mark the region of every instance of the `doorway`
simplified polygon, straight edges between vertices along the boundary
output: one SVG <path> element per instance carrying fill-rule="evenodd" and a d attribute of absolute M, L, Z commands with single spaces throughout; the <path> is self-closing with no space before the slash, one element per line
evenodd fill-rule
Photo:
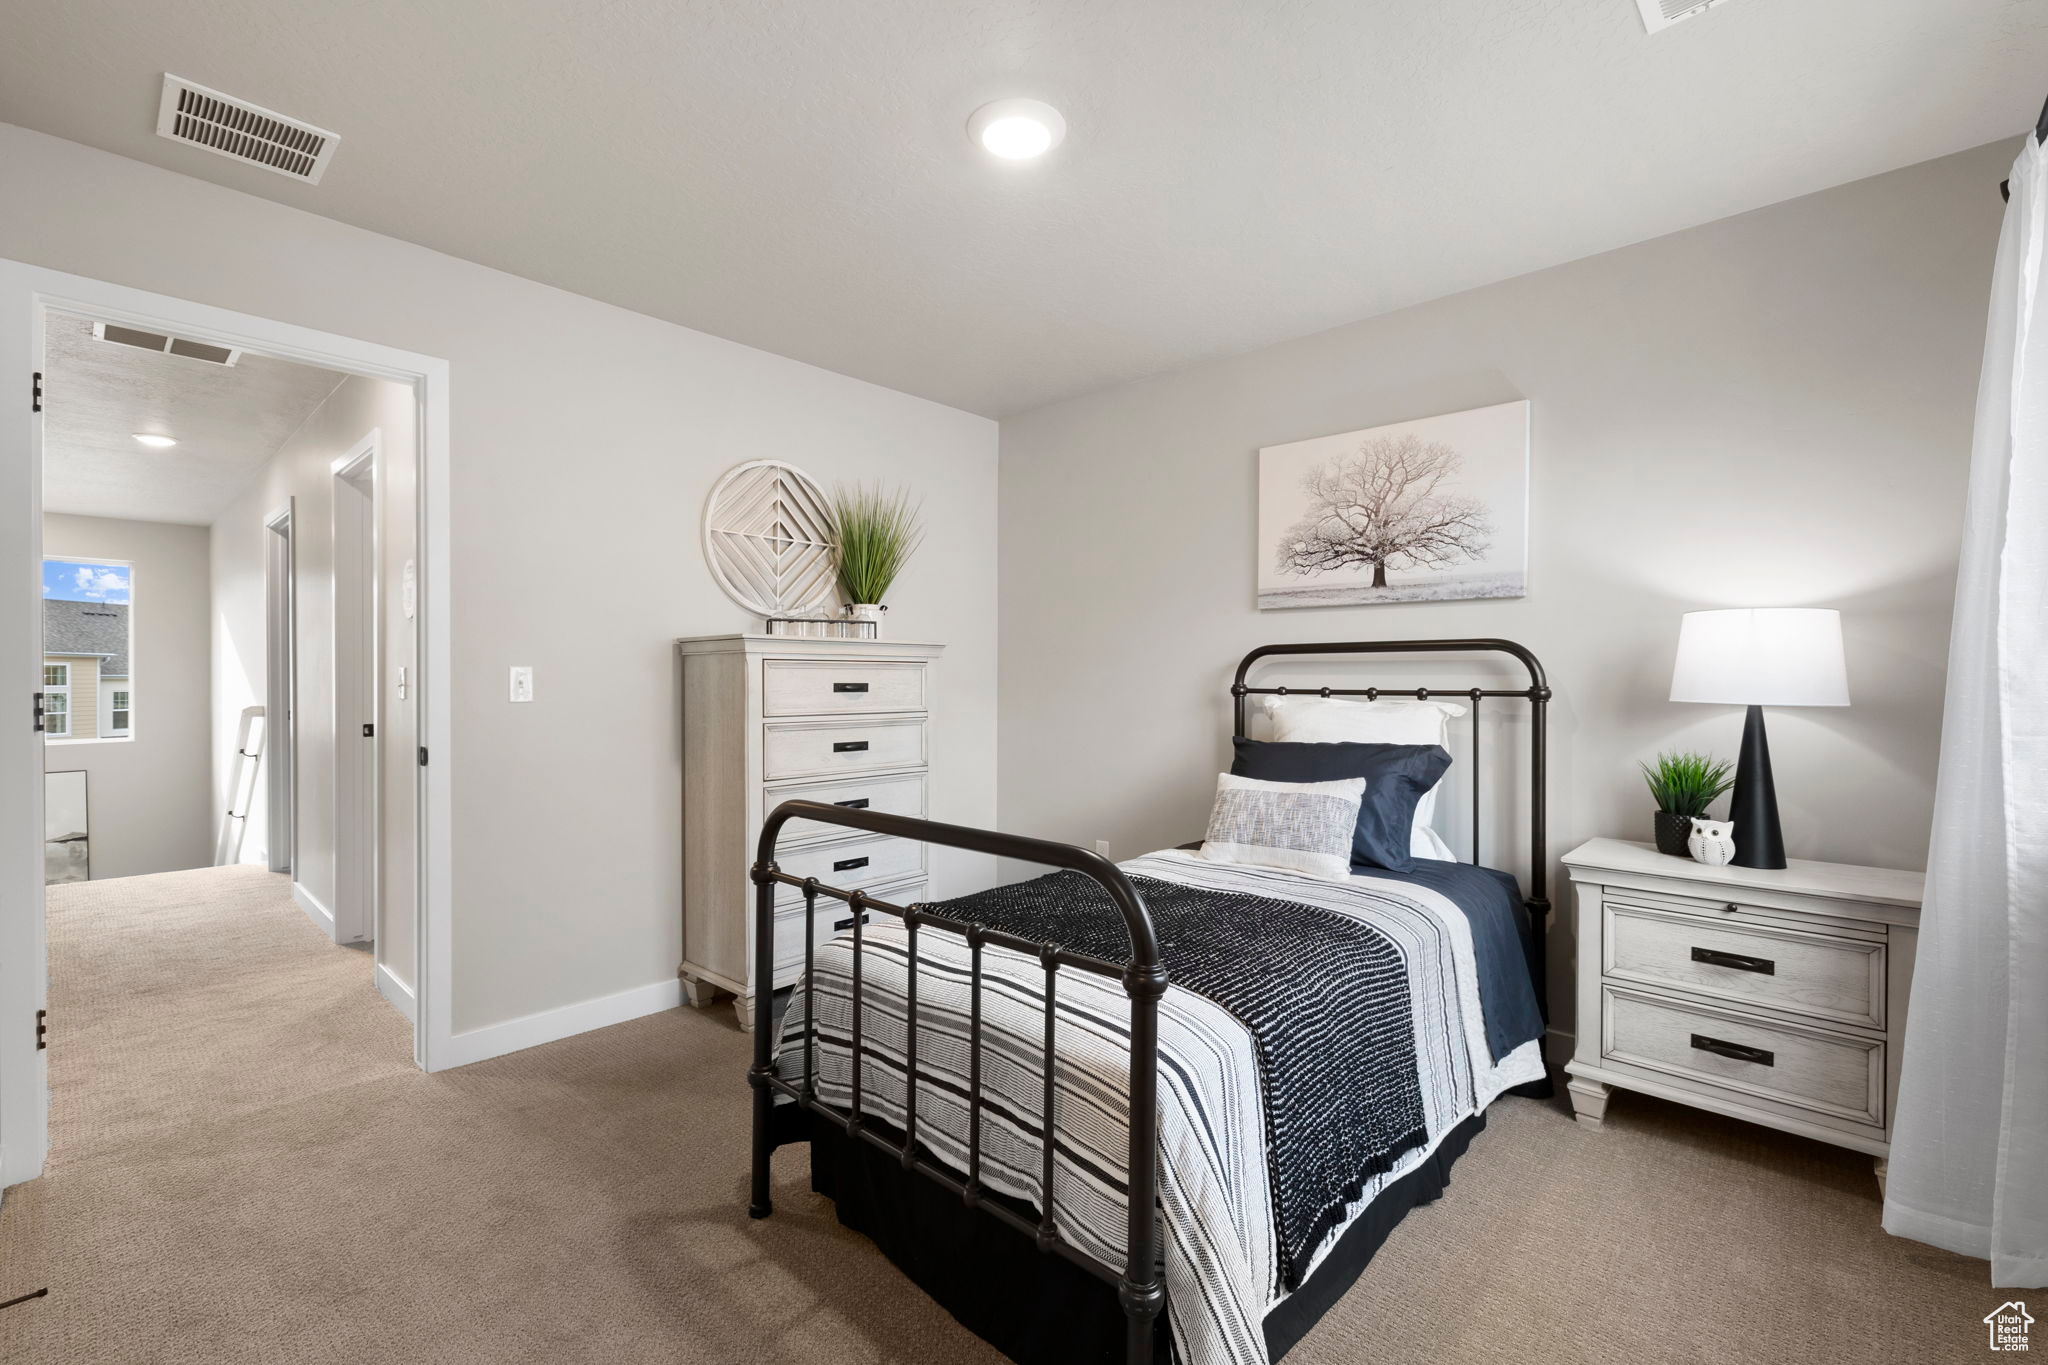
<path fill-rule="evenodd" d="M 380 774 L 372 766 L 357 787 L 355 810 L 377 812 L 377 782 L 407 795 L 404 923 L 397 934 L 414 954 L 402 1008 L 411 1020 L 413 1062 L 426 1069 L 452 1063 L 447 950 L 451 884 L 447 843 L 449 824 L 447 665 L 447 367 L 438 359 L 0 259 L 0 369 L 35 375 L 41 399 L 46 323 L 54 314 L 72 314 L 234 353 L 268 357 L 401 384 L 406 408 L 397 418 L 417 444 L 416 489 L 408 488 L 406 599 L 405 631 L 417 644 L 405 676 L 419 760 Z M 48 1144 L 47 1055 L 37 1046 L 46 1007 L 42 735 L 25 724 L 0 726 L 0 1187 L 40 1175 Z M 304 507 L 287 502 L 254 524 L 261 544 L 250 577 L 259 632 L 245 657 L 266 675 L 254 700 L 274 723 L 267 777 L 250 811 L 271 826 L 257 868 L 302 877 L 308 872 L 305 731 L 308 679 L 333 680 L 330 659 L 306 657 Z M 38 401 L 0 413 L 0 584 L 32 584 L 42 553 L 44 406 Z M 32 590 L 0 590 L 0 673 L 42 690 L 41 604 Z M 104 723 L 111 728 L 149 725 L 149 693 L 120 688 L 105 692 Z M 378 471 L 372 461 L 366 482 L 371 553 L 375 554 Z M 390 642 L 357 636 L 352 648 L 373 670 Z M 380 901 L 374 862 L 354 902 L 373 915 Z M 62 1020 L 49 1020 L 50 1034 L 61 1048 Z M 373 700 L 380 679 L 366 671 Z M 377 985 L 389 991 L 380 962 Z"/>

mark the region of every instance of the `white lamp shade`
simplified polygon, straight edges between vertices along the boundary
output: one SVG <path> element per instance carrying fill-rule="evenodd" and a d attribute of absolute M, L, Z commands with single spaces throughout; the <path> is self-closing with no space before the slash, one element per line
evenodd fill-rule
<path fill-rule="evenodd" d="M 1672 701 L 1769 706 L 1845 706 L 1849 704 L 1839 613 L 1831 609 L 1789 608 L 1719 609 L 1683 614 L 1670 695 Z"/>

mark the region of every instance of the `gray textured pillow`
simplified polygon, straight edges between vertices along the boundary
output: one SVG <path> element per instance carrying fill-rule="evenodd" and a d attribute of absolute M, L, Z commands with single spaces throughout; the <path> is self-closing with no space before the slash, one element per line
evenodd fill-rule
<path fill-rule="evenodd" d="M 1336 879 L 1348 878 L 1357 817 L 1366 784 L 1364 777 L 1318 782 L 1272 782 L 1221 773 L 1201 855 L 1217 862 L 1278 867 Z"/>

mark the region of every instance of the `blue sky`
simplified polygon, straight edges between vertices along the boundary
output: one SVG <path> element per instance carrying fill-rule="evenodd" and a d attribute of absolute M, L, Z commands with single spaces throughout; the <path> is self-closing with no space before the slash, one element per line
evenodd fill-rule
<path fill-rule="evenodd" d="M 44 597 L 61 600 L 90 601 L 125 604 L 130 602 L 131 570 L 128 565 L 112 565 L 63 560 L 44 560 L 42 588 Z"/>

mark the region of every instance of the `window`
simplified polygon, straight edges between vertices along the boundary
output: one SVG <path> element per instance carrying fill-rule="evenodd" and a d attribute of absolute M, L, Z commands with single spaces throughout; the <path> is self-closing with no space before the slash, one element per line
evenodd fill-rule
<path fill-rule="evenodd" d="M 133 566 L 119 561 L 52 557 L 42 561 L 42 583 L 45 672 L 45 739 L 55 741 L 128 740 L 132 734 L 134 691 L 131 662 Z"/>
<path fill-rule="evenodd" d="M 71 664 L 46 662 L 44 666 L 44 727 L 46 738 L 65 738 L 70 736 L 70 690 Z"/>

